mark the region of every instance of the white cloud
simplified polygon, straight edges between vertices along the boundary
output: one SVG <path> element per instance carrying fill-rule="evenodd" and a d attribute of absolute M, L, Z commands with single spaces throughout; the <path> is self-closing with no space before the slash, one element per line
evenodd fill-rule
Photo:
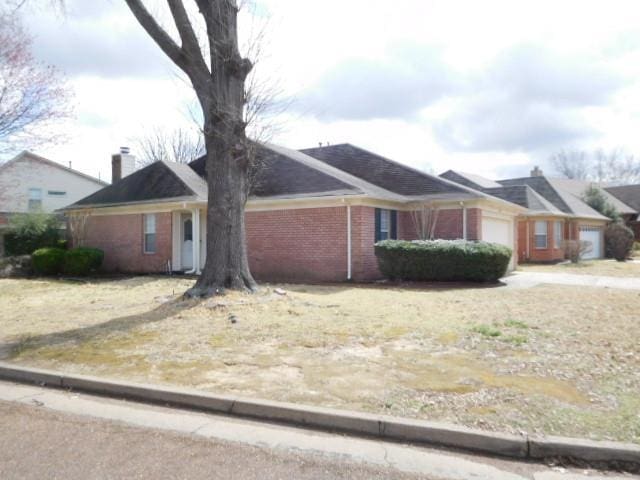
<path fill-rule="evenodd" d="M 524 175 L 532 162 L 541 163 L 558 147 L 582 148 L 620 146 L 640 153 L 640 31 L 636 24 L 640 7 L 636 0 L 620 0 L 614 3 L 568 0 L 527 3 L 504 0 L 405 0 L 401 3 L 378 0 L 326 0 L 320 3 L 295 0 L 260 0 L 259 23 L 270 15 L 265 55 L 258 66 L 260 74 L 278 79 L 286 93 L 299 99 L 297 114 L 290 113 L 286 131 L 274 140 L 299 148 L 323 142 L 351 142 L 420 168 L 456 168 L 492 176 L 519 168 Z M 31 20 L 41 58 L 66 68 L 77 90 L 78 120 L 70 128 L 70 143 L 41 153 L 63 161 L 72 160 L 76 166 L 109 175 L 109 154 L 146 125 L 182 123 L 191 92 L 175 78 L 175 70 L 143 32 L 121 1 L 71 1 L 68 19 L 41 14 Z M 239 26 L 245 38 L 249 23 L 244 16 Z M 149 0 L 154 9 L 161 4 Z"/>

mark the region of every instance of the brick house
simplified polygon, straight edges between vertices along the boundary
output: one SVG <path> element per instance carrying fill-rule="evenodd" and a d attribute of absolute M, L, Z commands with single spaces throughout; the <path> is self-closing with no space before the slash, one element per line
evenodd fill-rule
<path fill-rule="evenodd" d="M 554 178 L 545 176 L 537 166 L 528 177 L 493 181 L 471 174 L 450 170 L 440 175 L 442 177 L 514 203 L 526 208 L 526 212 L 519 215 L 517 221 L 517 249 L 519 262 L 555 262 L 565 259 L 564 240 L 583 240 L 591 243 L 591 250 L 583 256 L 587 259 L 604 258 L 604 229 L 611 220 L 593 209 L 581 199 L 583 194 L 592 183 L 587 181 Z M 617 198 L 609 189 L 601 188 L 602 193 L 623 217 L 638 218 L 638 210 Z"/>
<path fill-rule="evenodd" d="M 345 144 L 298 151 L 272 145 L 260 147 L 258 157 L 262 165 L 253 184 L 245 215 L 248 252 L 251 270 L 257 279 L 302 282 L 371 281 L 380 277 L 374 252 L 375 241 L 387 238 L 414 239 L 418 237 L 412 213 L 426 203 L 439 212 L 434 232 L 436 238 L 453 239 L 488 240 L 507 245 L 516 251 L 516 218 L 528 210 L 520 205 L 466 186 L 413 169 L 354 146 Z M 181 271 L 198 274 L 205 261 L 207 186 L 204 178 L 205 159 L 200 158 L 187 165 L 159 161 L 120 179 L 121 167 L 130 160 L 128 155 L 113 155 L 114 183 L 66 208 L 66 215 L 86 215 L 86 244 L 105 250 L 105 270 L 127 272 L 150 272 Z"/>
<path fill-rule="evenodd" d="M 636 241 L 640 241 L 640 184 L 635 184 L 633 185 L 626 185 L 611 187 L 606 187 L 605 190 L 621 202 L 633 209 L 631 213 L 622 214 L 624 220 L 627 226 L 634 231 Z"/>

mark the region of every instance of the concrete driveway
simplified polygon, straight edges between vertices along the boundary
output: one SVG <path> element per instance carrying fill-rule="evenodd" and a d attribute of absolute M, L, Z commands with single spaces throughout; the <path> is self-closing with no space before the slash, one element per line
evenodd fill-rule
<path fill-rule="evenodd" d="M 583 275 L 559 273 L 525 272 L 520 272 L 516 271 L 501 280 L 509 287 L 524 289 L 534 287 L 541 284 L 550 284 L 609 288 L 631 290 L 640 290 L 640 278 L 626 277 L 617 277 L 590 275 Z"/>

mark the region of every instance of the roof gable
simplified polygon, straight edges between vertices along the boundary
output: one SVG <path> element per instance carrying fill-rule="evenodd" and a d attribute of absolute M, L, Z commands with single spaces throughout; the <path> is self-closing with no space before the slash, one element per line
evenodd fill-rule
<path fill-rule="evenodd" d="M 471 188 L 478 189 L 495 188 L 499 188 L 502 186 L 493 180 L 487 179 L 481 176 L 465 172 L 449 170 L 439 176 Z"/>
<path fill-rule="evenodd" d="M 640 184 L 636 184 L 634 185 L 626 185 L 606 188 L 605 190 L 616 198 L 635 211 L 634 213 L 640 213 Z"/>
<path fill-rule="evenodd" d="M 7 169 L 16 164 L 26 160 L 34 161 L 40 163 L 59 169 L 69 174 L 77 176 L 95 183 L 98 185 L 103 186 L 108 185 L 108 183 L 84 173 L 63 165 L 51 160 L 28 151 L 23 151 L 12 159 L 0 165 L 0 173 L 5 169 Z"/>
<path fill-rule="evenodd" d="M 192 190 L 174 171 L 166 162 L 155 162 L 94 193 L 80 200 L 71 206 L 85 206 L 111 204 L 123 204 L 146 201 L 188 197 L 197 197 L 197 193 Z"/>

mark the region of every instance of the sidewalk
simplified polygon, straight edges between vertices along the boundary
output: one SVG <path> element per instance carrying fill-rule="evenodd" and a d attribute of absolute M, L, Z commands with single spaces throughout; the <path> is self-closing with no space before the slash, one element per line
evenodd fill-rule
<path fill-rule="evenodd" d="M 626 277 L 613 277 L 605 276 L 556 273 L 528 272 L 520 272 L 516 271 L 501 280 L 509 287 L 522 289 L 531 288 L 537 285 L 546 284 L 569 285 L 632 290 L 640 290 L 640 278 Z"/>
<path fill-rule="evenodd" d="M 503 479 L 508 480 L 557 480 L 637 478 L 632 476 L 617 477 L 589 472 L 551 469 L 539 464 L 513 462 L 364 439 L 181 410 L 146 405 L 5 382 L 0 383 L 0 478 L 194 478 L 257 479 L 266 480 L 280 478 L 313 479 L 410 479 L 415 478 L 455 480 Z"/>

